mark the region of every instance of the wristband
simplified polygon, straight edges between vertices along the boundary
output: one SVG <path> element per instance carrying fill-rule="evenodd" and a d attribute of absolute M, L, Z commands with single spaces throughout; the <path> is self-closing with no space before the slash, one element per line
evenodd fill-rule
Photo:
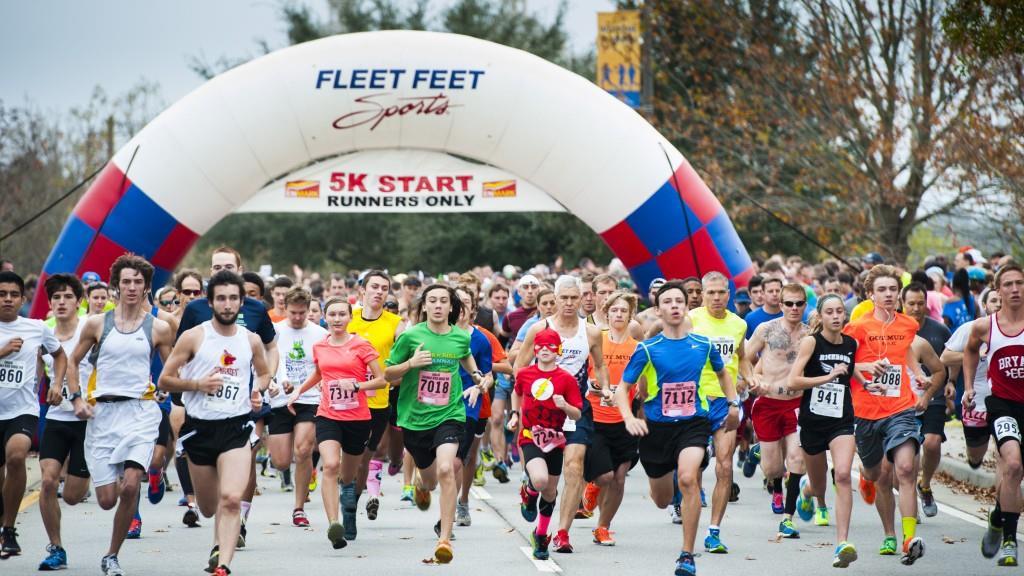
<path fill-rule="evenodd" d="M 82 398 L 82 395 L 80 391 L 74 393 L 69 396 L 68 400 L 73 402 L 75 400 L 79 398 Z"/>

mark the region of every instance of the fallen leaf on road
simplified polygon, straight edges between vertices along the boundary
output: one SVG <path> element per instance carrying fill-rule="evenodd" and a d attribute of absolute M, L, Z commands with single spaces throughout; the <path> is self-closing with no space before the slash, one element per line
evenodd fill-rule
<path fill-rule="evenodd" d="M 745 555 L 745 560 L 756 560 L 756 558 L 752 556 L 748 555 L 746 557 Z"/>
<path fill-rule="evenodd" d="M 169 531 L 166 529 L 156 529 L 152 532 L 159 533 L 165 533 Z"/>
<path fill-rule="evenodd" d="M 510 529 L 506 529 L 506 533 L 510 533 L 515 532 L 515 528 L 508 528 Z"/>
<path fill-rule="evenodd" d="M 421 563 L 430 565 L 435 564 L 437 563 L 435 559 L 433 558 L 426 558 L 421 560 Z"/>
<path fill-rule="evenodd" d="M 404 540 L 410 540 L 414 538 L 410 536 L 401 536 L 403 537 L 399 537 L 399 539 Z"/>
<path fill-rule="evenodd" d="M 962 538 L 956 539 L 943 535 L 942 540 L 945 544 L 953 544 L 966 542 L 967 540 L 966 538 Z"/>

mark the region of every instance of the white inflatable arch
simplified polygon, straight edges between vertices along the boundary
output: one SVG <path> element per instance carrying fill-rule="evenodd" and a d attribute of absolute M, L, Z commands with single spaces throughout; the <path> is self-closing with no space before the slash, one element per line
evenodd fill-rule
<path fill-rule="evenodd" d="M 217 76 L 163 112 L 119 150 L 75 208 L 43 269 L 43 274 L 97 272 L 106 277 L 113 259 L 128 250 L 145 256 L 158 268 L 156 284 L 164 283 L 197 239 L 223 217 L 235 211 L 480 211 L 569 210 L 598 232 L 642 287 L 655 277 L 684 277 L 717 269 L 744 286 L 751 273 L 751 262 L 724 209 L 684 158 L 641 116 L 582 77 L 524 51 L 461 35 L 408 31 L 389 31 L 340 35 L 282 49 Z"/>

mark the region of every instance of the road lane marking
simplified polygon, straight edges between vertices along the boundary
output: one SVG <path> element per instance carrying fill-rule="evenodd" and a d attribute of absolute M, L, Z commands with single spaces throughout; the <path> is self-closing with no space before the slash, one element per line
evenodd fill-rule
<path fill-rule="evenodd" d="M 561 573 L 562 571 L 559 565 L 550 559 L 546 560 L 539 560 L 533 557 L 532 551 L 533 553 L 532 547 L 524 546 L 519 548 L 523 553 L 534 565 L 538 571 L 549 573 Z"/>

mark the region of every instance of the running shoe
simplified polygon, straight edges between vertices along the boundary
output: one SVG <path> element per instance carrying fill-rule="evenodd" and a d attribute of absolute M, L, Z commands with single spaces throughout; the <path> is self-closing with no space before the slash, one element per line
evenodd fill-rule
<path fill-rule="evenodd" d="M 106 555 L 101 560 L 101 570 L 104 576 L 125 576 L 124 570 L 120 567 L 118 559 L 116 555 Z"/>
<path fill-rule="evenodd" d="M 178 501 L 177 505 L 180 507 L 185 507 L 189 505 L 189 502 L 187 497 L 186 496 L 182 496 Z"/>
<path fill-rule="evenodd" d="M 199 527 L 199 515 L 196 506 L 193 504 L 187 504 L 187 508 L 183 516 L 182 521 L 185 525 L 191 528 Z"/>
<path fill-rule="evenodd" d="M 492 470 L 496 463 L 496 459 L 494 455 L 492 450 L 486 449 L 482 449 L 480 452 L 480 464 L 484 470 Z"/>
<path fill-rule="evenodd" d="M 893 536 L 886 536 L 879 550 L 879 555 L 886 556 L 891 556 L 897 553 L 898 544 L 897 539 Z"/>
<path fill-rule="evenodd" d="M 569 539 L 569 535 L 567 530 L 559 530 L 556 534 L 553 540 L 553 544 L 556 552 L 563 553 L 573 553 L 573 548 Z"/>
<path fill-rule="evenodd" d="M 851 543 L 844 541 L 837 546 L 835 552 L 832 565 L 838 568 L 846 568 L 853 562 L 857 560 L 857 552 L 855 548 Z"/>
<path fill-rule="evenodd" d="M 435 548 L 434 557 L 439 564 L 446 564 L 451 562 L 453 558 L 453 551 L 450 542 L 446 540 L 439 540 Z"/>
<path fill-rule="evenodd" d="M 827 507 L 818 507 L 815 514 L 814 519 L 815 525 L 825 527 L 830 525 L 830 518 L 829 511 Z"/>
<path fill-rule="evenodd" d="M 696 576 L 696 571 L 695 562 L 692 553 L 683 551 L 680 554 L 676 561 L 674 574 L 677 576 Z"/>
<path fill-rule="evenodd" d="M 784 500 L 783 493 L 780 492 L 772 493 L 771 508 L 774 514 L 783 514 L 785 509 L 784 506 Z"/>
<path fill-rule="evenodd" d="M 214 573 L 219 564 L 219 545 L 214 545 L 209 554 L 208 559 L 208 563 L 206 568 L 203 570 L 208 573 Z"/>
<path fill-rule="evenodd" d="M 147 496 L 150 502 L 155 505 L 159 503 L 163 498 L 166 491 L 166 485 L 164 482 L 164 477 L 161 470 L 153 468 L 148 469 L 148 487 Z"/>
<path fill-rule="evenodd" d="M 495 465 L 492 471 L 493 476 L 502 484 L 509 482 L 508 466 L 505 463 L 501 462 Z"/>
<path fill-rule="evenodd" d="M 310 493 L 314 492 L 318 486 L 318 478 L 317 469 L 313 469 L 310 481 L 308 485 L 308 490 Z"/>
<path fill-rule="evenodd" d="M 993 526 L 992 518 L 995 513 L 993 509 L 988 516 L 988 525 L 981 543 L 981 549 L 982 553 L 985 558 L 994 558 L 999 551 L 1003 537 L 1003 531 L 1001 527 Z"/>
<path fill-rule="evenodd" d="M 737 464 L 741 469 L 747 458 L 747 451 L 742 449 L 737 451 Z"/>
<path fill-rule="evenodd" d="M 921 509 L 926 517 L 933 517 L 937 515 L 938 510 L 932 489 L 924 489 L 919 482 L 917 488 L 921 501 Z"/>
<path fill-rule="evenodd" d="M 589 512 L 583 507 L 581 502 L 580 506 L 578 507 L 576 512 L 573 519 L 587 519 L 592 518 L 594 512 Z"/>
<path fill-rule="evenodd" d="M 669 508 L 670 518 L 672 523 L 678 525 L 682 524 L 681 511 L 681 506 L 677 504 L 672 506 Z"/>
<path fill-rule="evenodd" d="M 67 557 L 66 552 L 62 547 L 51 544 L 46 545 L 47 557 L 39 564 L 38 571 L 53 571 L 67 569 Z"/>
<path fill-rule="evenodd" d="M 482 487 L 486 484 L 485 470 L 482 464 L 478 464 L 475 470 L 473 482 L 473 486 Z"/>
<path fill-rule="evenodd" d="M 582 499 L 582 508 L 592 515 L 594 511 L 597 507 L 601 489 L 598 485 L 592 482 L 586 484 Z"/>
<path fill-rule="evenodd" d="M 728 547 L 720 540 L 720 529 L 712 529 L 708 528 L 708 534 L 704 541 L 704 545 L 705 551 L 715 554 L 728 554 Z"/>
<path fill-rule="evenodd" d="M 876 497 L 876 488 L 874 483 L 865 479 L 863 475 L 861 475 L 859 480 L 858 489 L 864 502 L 869 505 L 874 505 Z"/>
<path fill-rule="evenodd" d="M 399 501 L 413 502 L 414 498 L 414 490 L 413 486 L 409 485 L 403 485 L 402 495 Z"/>
<path fill-rule="evenodd" d="M 401 470 L 401 461 L 397 462 L 389 462 L 388 467 L 388 475 L 393 477 L 398 474 Z"/>
<path fill-rule="evenodd" d="M 521 515 L 528 523 L 532 523 L 536 520 L 538 512 L 538 494 L 530 495 L 527 489 L 527 481 L 525 478 L 521 485 L 520 493 L 521 505 Z"/>
<path fill-rule="evenodd" d="M 332 545 L 335 550 L 343 548 L 347 545 L 347 541 L 344 539 L 343 534 L 344 528 L 339 522 L 332 522 L 328 528 L 327 536 Z"/>
<path fill-rule="evenodd" d="M 520 452 L 517 444 L 514 443 L 509 446 L 509 457 L 512 463 L 520 463 Z"/>
<path fill-rule="evenodd" d="M 246 522 L 244 518 L 242 518 L 239 534 L 236 545 L 236 548 L 240 549 L 245 548 L 246 544 L 247 535 Z"/>
<path fill-rule="evenodd" d="M 791 518 L 785 518 L 779 525 L 778 532 L 783 538 L 792 539 L 796 539 L 800 538 L 800 533 L 793 524 Z"/>
<path fill-rule="evenodd" d="M 799 487 L 800 493 L 797 500 L 796 506 L 796 510 L 801 520 L 807 522 L 813 518 L 815 513 L 815 508 L 813 504 L 813 498 L 809 497 L 805 497 L 804 492 L 809 480 L 805 476 L 801 478 Z"/>
<path fill-rule="evenodd" d="M 708 506 L 705 492 L 703 488 L 700 488 L 700 493 L 701 507 L 703 508 L 707 508 Z"/>
<path fill-rule="evenodd" d="M 127 533 L 125 537 L 127 539 L 141 539 L 142 521 L 140 516 L 137 512 L 131 522 Z"/>
<path fill-rule="evenodd" d="M 729 502 L 734 503 L 739 501 L 739 496 L 741 491 L 740 487 L 737 483 L 733 482 L 732 487 L 730 493 Z"/>
<path fill-rule="evenodd" d="M 366 512 L 368 520 L 376 520 L 378 514 L 380 503 L 379 498 L 370 496 L 368 499 L 366 506 Z"/>
<path fill-rule="evenodd" d="M 534 558 L 541 560 L 546 560 L 550 557 L 548 549 L 551 539 L 549 535 L 540 535 L 536 534 L 536 531 L 531 531 L 531 544 L 533 549 L 532 553 Z"/>
<path fill-rule="evenodd" d="M 435 534 L 439 539 L 441 536 L 441 522 L 439 519 L 435 524 L 433 528 Z M 449 540 L 453 541 L 457 539 L 453 530 Z"/>
<path fill-rule="evenodd" d="M 1005 566 L 1010 567 L 1018 565 L 1018 546 L 1016 541 L 1008 539 L 1002 543 L 999 558 L 996 563 L 1000 566 Z"/>
<path fill-rule="evenodd" d="M 354 541 L 357 537 L 356 513 L 358 497 L 355 491 L 355 483 L 343 487 L 341 491 L 340 501 L 342 516 L 342 523 L 344 527 L 345 539 L 348 541 Z"/>
<path fill-rule="evenodd" d="M 221 565 L 214 570 L 213 576 L 227 576 L 231 574 L 230 569 L 225 565 Z"/>
<path fill-rule="evenodd" d="M 289 467 L 287 469 L 280 471 L 280 483 L 282 492 L 294 492 L 294 486 L 291 480 L 291 471 Z"/>
<path fill-rule="evenodd" d="M 431 500 L 431 492 L 423 489 L 416 485 L 414 488 L 414 502 L 421 511 L 426 511 L 430 508 Z"/>
<path fill-rule="evenodd" d="M 307 516 L 303 509 L 295 509 L 292 514 L 292 522 L 295 527 L 301 527 L 305 528 L 310 526 L 310 524 Z"/>
<path fill-rule="evenodd" d="M 923 539 L 919 537 L 915 537 L 906 540 L 903 545 L 903 555 L 901 558 L 901 563 L 908 566 L 914 564 L 914 562 L 923 556 L 925 551 L 925 547 Z"/>
<path fill-rule="evenodd" d="M 468 503 L 463 503 L 459 502 L 457 505 L 455 522 L 457 526 L 471 526 L 472 521 L 468 505 Z"/>
<path fill-rule="evenodd" d="M 594 544 L 595 543 L 602 546 L 615 546 L 615 541 L 612 537 L 607 527 L 599 526 L 592 531 Z"/>
<path fill-rule="evenodd" d="M 752 478 L 754 475 L 760 462 L 760 444 L 753 444 L 751 447 L 743 464 L 743 475 L 747 478 Z"/>
<path fill-rule="evenodd" d="M 16 556 L 21 554 L 21 548 L 17 541 L 17 529 L 13 527 L 0 529 L 0 556 L 5 558 L 12 556 Z"/>

